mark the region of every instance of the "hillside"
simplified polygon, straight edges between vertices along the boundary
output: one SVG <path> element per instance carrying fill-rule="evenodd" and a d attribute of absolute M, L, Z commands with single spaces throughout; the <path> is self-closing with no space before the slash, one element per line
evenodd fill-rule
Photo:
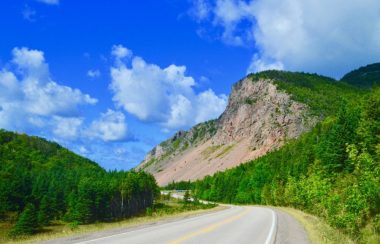
<path fill-rule="evenodd" d="M 15 236 L 34 233 L 40 231 L 42 227 L 50 224 L 55 221 L 63 221 L 77 224 L 111 220 L 135 215 L 152 205 L 154 197 L 157 193 L 158 189 L 153 177 L 143 172 L 107 172 L 94 162 L 77 155 L 55 143 L 47 141 L 42 138 L 0 130 L 0 220 L 10 223 L 13 227 L 10 234 Z"/>
<path fill-rule="evenodd" d="M 350 72 L 342 77 L 341 81 L 345 82 L 352 85 L 362 88 L 366 88 L 367 89 L 376 86 L 380 86 L 380 63 L 373 63 L 375 64 L 370 64 L 366 66 L 360 67 L 360 68 Z"/>
<path fill-rule="evenodd" d="M 330 116 L 318 123 L 314 129 L 296 139 L 290 141 L 278 150 L 232 169 L 209 176 L 192 184 L 190 188 L 202 199 L 231 203 L 258 204 L 263 204 L 283 206 L 291 206 L 325 218 L 329 224 L 349 234 L 361 243 L 379 243 L 380 239 L 380 96 L 380 88 L 360 98 L 356 103 L 342 103 L 336 115 Z M 172 185 L 181 185 L 180 182 Z"/>
<path fill-rule="evenodd" d="M 362 92 L 342 82 L 314 74 L 299 73 L 280 71 L 266 71 L 256 74 L 252 74 L 236 83 L 233 87 L 226 110 L 217 120 L 210 121 L 197 125 L 188 131 L 176 133 L 173 137 L 162 143 L 149 152 L 145 159 L 137 168 L 153 174 L 160 185 L 164 185 L 172 181 L 193 180 L 225 170 L 261 156 L 280 147 L 288 140 L 298 137 L 315 126 L 319 120 L 336 112 L 343 100 L 354 100 L 360 96 Z"/>

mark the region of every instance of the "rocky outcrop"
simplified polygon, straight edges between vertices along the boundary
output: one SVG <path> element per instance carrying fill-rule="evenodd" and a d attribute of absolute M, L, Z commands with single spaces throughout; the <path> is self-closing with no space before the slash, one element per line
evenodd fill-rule
<path fill-rule="evenodd" d="M 316 119 L 309 117 L 307 106 L 298 102 L 293 101 L 288 94 L 278 90 L 274 84 L 267 80 L 261 80 L 253 82 L 247 78 L 237 83 L 233 88 L 227 108 L 218 121 L 217 131 L 215 135 L 212 139 L 216 145 L 234 143 L 242 140 L 249 139 L 249 145 L 254 150 L 264 146 L 269 146 L 272 148 L 277 148 L 283 140 L 297 137 L 311 126 L 315 124 Z"/>
<path fill-rule="evenodd" d="M 258 157 L 283 145 L 286 140 L 297 137 L 314 126 L 318 119 L 310 115 L 308 106 L 293 100 L 290 95 L 278 89 L 272 81 L 267 79 L 260 79 L 256 81 L 247 78 L 236 83 L 233 87 L 226 110 L 217 120 L 206 122 L 198 125 L 186 132 L 182 131 L 177 133 L 170 139 L 160 144 L 151 151 L 137 169 L 141 169 L 153 174 L 161 186 L 173 181 L 186 180 L 195 180 L 235 166 Z"/>

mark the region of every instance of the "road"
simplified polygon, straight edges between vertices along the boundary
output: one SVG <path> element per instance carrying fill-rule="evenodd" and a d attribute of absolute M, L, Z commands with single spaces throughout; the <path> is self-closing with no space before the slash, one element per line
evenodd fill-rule
<path fill-rule="evenodd" d="M 134 229 L 127 229 L 119 233 L 106 233 L 102 236 L 97 235 L 93 236 L 89 235 L 73 239 L 60 240 L 59 243 L 89 243 L 93 244 L 98 243 L 114 244 L 119 243 L 136 243 L 147 244 L 152 243 L 156 244 L 164 243 L 168 244 L 207 243 L 215 244 L 220 243 L 257 243 L 261 244 L 280 243 L 308 243 L 306 235 L 302 228 L 295 220 L 288 216 L 266 207 L 246 206 L 229 206 L 227 209 L 198 216 L 161 224 Z"/>

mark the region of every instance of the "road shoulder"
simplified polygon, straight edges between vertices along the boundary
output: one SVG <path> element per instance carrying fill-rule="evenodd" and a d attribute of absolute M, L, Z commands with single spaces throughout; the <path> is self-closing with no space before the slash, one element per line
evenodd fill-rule
<path fill-rule="evenodd" d="M 303 226 L 299 221 L 289 214 L 281 209 L 277 208 L 272 209 L 276 212 L 277 220 L 277 224 L 275 242 L 273 243 L 280 244 L 291 244 L 295 243 L 300 244 L 306 244 L 310 243 L 307 232 Z"/>
<path fill-rule="evenodd" d="M 46 240 L 38 243 L 48 244 L 75 243 L 98 238 L 103 237 L 109 236 L 116 235 L 127 232 L 141 229 L 162 224 L 173 222 L 189 218 L 191 218 L 209 214 L 224 210 L 228 208 L 227 206 L 218 206 L 211 209 L 203 210 L 199 210 L 187 212 L 180 213 L 173 216 L 164 216 L 164 217 L 148 221 L 141 223 L 132 224 L 118 227 L 106 228 L 100 230 L 96 230 L 91 232 L 76 234 L 69 236 L 52 239 Z"/>
<path fill-rule="evenodd" d="M 344 243 L 351 244 L 355 243 L 350 237 L 338 230 L 328 225 L 323 219 L 296 209 L 287 207 L 277 207 L 276 209 L 287 213 L 300 222 L 303 226 L 307 232 L 310 243 L 324 243 L 339 244 Z"/>

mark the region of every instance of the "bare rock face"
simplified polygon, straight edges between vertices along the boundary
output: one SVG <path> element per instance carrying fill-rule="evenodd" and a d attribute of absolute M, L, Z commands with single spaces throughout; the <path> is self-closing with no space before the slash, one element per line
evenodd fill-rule
<path fill-rule="evenodd" d="M 154 148 L 137 168 L 152 173 L 161 186 L 173 181 L 200 179 L 207 175 L 211 175 L 218 171 L 227 169 L 256 158 L 283 145 L 286 140 L 297 137 L 314 126 L 319 119 L 310 115 L 308 107 L 301 103 L 292 100 L 290 95 L 280 90 L 269 80 L 263 80 L 253 81 L 247 78 L 235 84 L 229 98 L 228 106 L 219 119 L 199 124 L 188 131 L 177 132 L 173 137 Z"/>
<path fill-rule="evenodd" d="M 212 139 L 216 145 L 234 143 L 248 138 L 250 146 L 254 150 L 261 147 L 269 146 L 276 149 L 285 139 L 297 137 L 308 129 L 310 125 L 314 125 L 317 120 L 308 116 L 308 110 L 305 105 L 291 100 L 289 95 L 278 90 L 274 84 L 267 80 L 260 80 L 254 83 L 248 79 L 244 79 L 236 84 L 233 88 L 226 111 L 223 113 L 218 122 L 217 132 Z"/>

